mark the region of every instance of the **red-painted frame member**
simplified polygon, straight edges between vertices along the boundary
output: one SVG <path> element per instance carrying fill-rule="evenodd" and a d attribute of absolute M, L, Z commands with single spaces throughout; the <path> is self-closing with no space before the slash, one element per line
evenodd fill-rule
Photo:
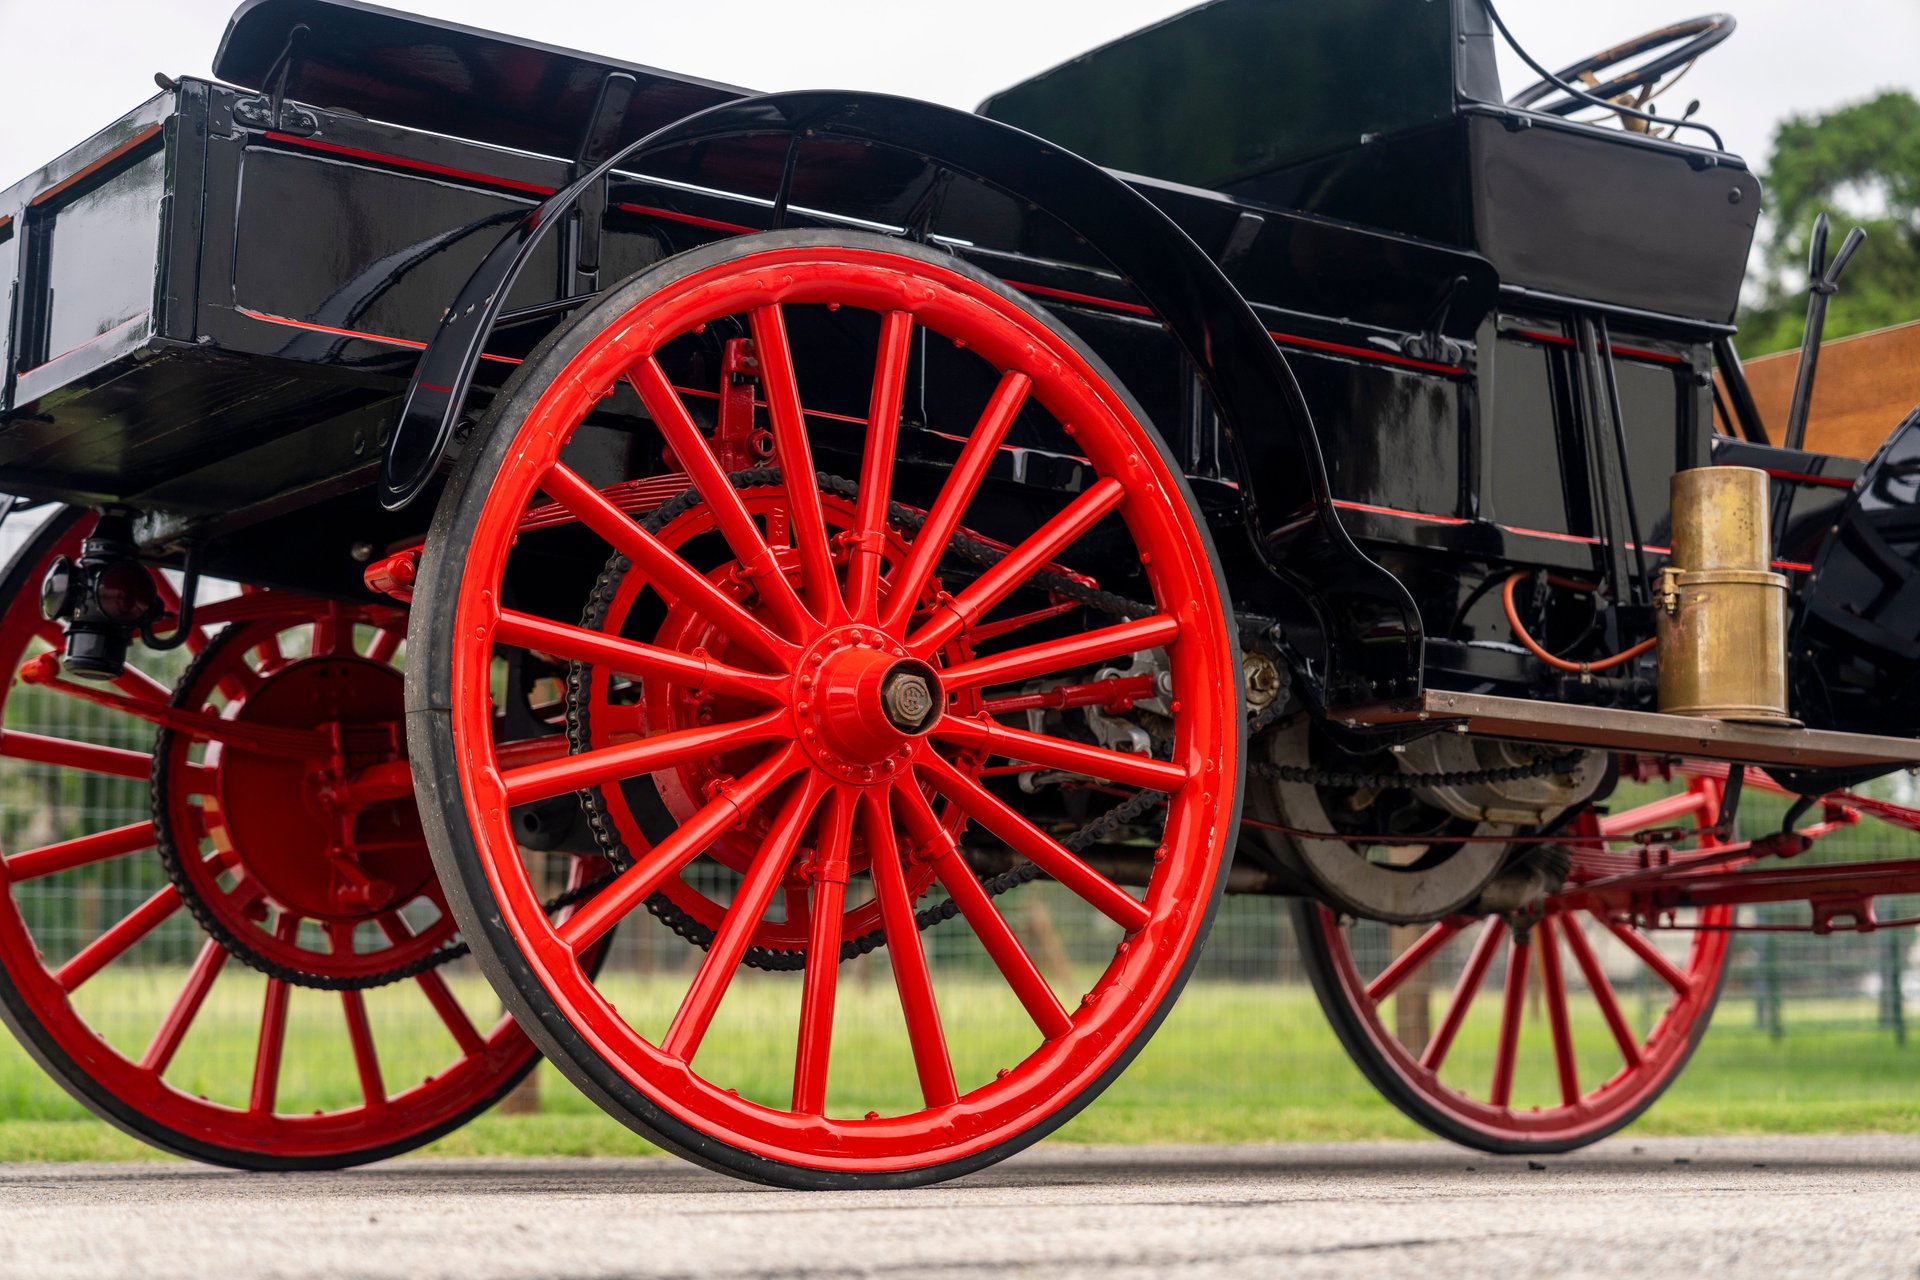
<path fill-rule="evenodd" d="M 1920 893 L 1920 859 L 1730 870 L 1717 858 L 1710 867 L 1660 876 L 1656 879 L 1615 886 L 1597 884 L 1568 895 L 1571 900 L 1594 909 L 1650 918 L 1663 911 L 1689 907 L 1808 901 L 1818 907 L 1829 902 L 1864 902 L 1878 896 Z"/>
<path fill-rule="evenodd" d="M 750 250 L 729 241 L 670 260 L 600 305 L 611 313 L 573 342 L 565 369 L 511 398 L 495 435 L 472 446 L 436 526 L 452 554 L 429 547 L 418 590 L 411 671 L 419 680 L 447 679 L 444 717 L 414 719 L 415 758 L 456 785 L 443 804 L 466 813 L 441 864 L 469 935 L 523 975 L 508 994 L 575 1081 L 654 1137 L 695 1159 L 768 1181 L 895 1185 L 954 1175 L 1032 1141 L 1062 1121 L 1125 1064 L 1176 993 L 1212 913 L 1237 812 L 1238 715 L 1212 695 L 1176 702 L 1172 761 L 1127 757 L 1048 736 L 945 717 L 905 741 L 866 700 L 863 650 L 833 647 L 857 633 L 901 661 L 938 663 L 936 681 L 1009 678 L 1115 656 L 1157 638 L 1169 656 L 1175 690 L 1231 687 L 1231 624 L 1206 535 L 1167 456 L 1087 356 L 987 280 L 928 251 L 873 237 L 788 232 Z M 756 588 L 754 613 L 721 599 L 697 605 L 734 639 L 739 662 L 793 675 L 793 692 L 747 719 L 572 757 L 535 789 L 588 785 L 709 752 L 753 750 L 732 767 L 737 779 L 559 931 L 537 913 L 504 813 L 513 796 L 528 793 L 528 770 L 496 770 L 486 700 L 498 595 L 522 514 L 538 490 L 564 504 L 671 592 L 698 590 L 682 566 L 559 461 L 559 450 L 600 393 L 624 378 L 641 394 Z M 784 383 L 780 307 L 813 302 L 875 311 L 895 330 L 930 329 L 1000 371 L 1000 385 L 882 599 L 870 569 L 850 572 L 844 601 L 812 533 L 797 529 L 798 587 L 771 566 L 760 535 L 651 354 L 666 341 L 726 314 L 752 314 L 763 367 Z M 575 950 L 634 907 L 724 827 L 759 810 L 774 814 L 762 855 L 778 865 L 809 814 L 826 803 L 828 840 L 850 820 L 815 789 L 856 800 L 852 823 L 865 833 L 923 1104 L 896 1115 L 820 1114 L 827 989 L 835 964 L 810 965 L 791 1110 L 750 1101 L 687 1067 L 775 872 L 756 864 L 678 1016 L 657 1043 L 636 1032 L 579 970 Z M 1147 626 L 1047 643 L 978 674 L 941 658 L 942 646 L 1100 518 L 1118 514 L 1166 615 Z M 1112 884 L 981 787 L 942 751 L 1015 755 L 1055 767 L 1092 768 L 1168 794 L 1165 851 L 1144 901 Z M 1006 429 L 1029 398 L 1072 429 L 1097 478 L 979 580 L 919 619 L 911 611 Z M 1112 962 L 1071 1012 L 1053 995 L 957 857 L 923 786 L 997 833 L 1126 931 Z M 1035 1024 L 1040 1046 L 986 1080 L 955 1080 L 899 869 L 904 852 L 931 862 Z M 863 467 L 859 527 L 879 531 L 898 404 L 881 403 Z M 785 474 L 812 474 L 789 387 L 769 391 Z M 893 771 L 860 763 L 880 741 L 896 742 Z M 883 368 L 874 395 L 890 402 L 899 379 Z M 795 499 L 795 526 L 819 519 Z"/>

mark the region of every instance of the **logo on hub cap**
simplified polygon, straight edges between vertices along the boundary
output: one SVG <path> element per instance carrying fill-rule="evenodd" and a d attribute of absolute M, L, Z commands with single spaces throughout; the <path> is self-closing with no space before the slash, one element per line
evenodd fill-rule
<path fill-rule="evenodd" d="M 933 694 L 925 675 L 911 669 L 895 669 L 887 678 L 882 690 L 882 705 L 888 719 L 899 731 L 916 733 L 926 726 L 936 710 Z"/>

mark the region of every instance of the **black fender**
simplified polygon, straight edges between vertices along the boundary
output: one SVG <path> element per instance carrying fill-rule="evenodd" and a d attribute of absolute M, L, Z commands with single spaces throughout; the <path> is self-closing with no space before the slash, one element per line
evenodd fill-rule
<path fill-rule="evenodd" d="M 1912 738 L 1920 724 L 1920 614 L 1920 408 L 1896 428 L 1865 467 L 1814 560 L 1811 572 L 1795 599 L 1788 646 L 1795 713 L 1813 728 Z M 1785 784 L 1810 796 L 1856 784 L 1891 769 L 1873 768 L 1855 771 L 1769 772 Z"/>
<path fill-rule="evenodd" d="M 1301 691 L 1315 706 L 1336 708 L 1407 696 L 1420 686 L 1424 641 L 1417 609 L 1402 583 L 1358 549 L 1338 521 L 1312 418 L 1284 357 L 1250 307 L 1208 254 L 1154 204 L 1111 173 L 1038 137 L 979 116 L 919 101 L 884 95 L 807 91 L 746 98 L 690 115 L 635 142 L 530 212 L 488 255 L 448 311 L 418 363 L 380 472 L 379 495 L 384 507 L 398 511 L 422 492 L 445 453 L 480 358 L 513 284 L 546 237 L 569 220 L 574 206 L 611 172 L 654 153 L 699 142 L 753 135 L 846 139 L 916 155 L 922 163 L 968 177 L 1045 211 L 1107 259 L 1176 339 L 1215 400 L 1242 492 L 1247 532 L 1269 577 L 1263 584 L 1234 584 L 1237 597 L 1275 602 Z"/>

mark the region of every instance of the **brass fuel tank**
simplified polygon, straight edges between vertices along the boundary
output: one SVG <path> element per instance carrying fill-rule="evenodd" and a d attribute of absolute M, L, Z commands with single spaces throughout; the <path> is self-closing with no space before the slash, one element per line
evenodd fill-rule
<path fill-rule="evenodd" d="M 1760 469 L 1712 465 L 1676 473 L 1671 480 L 1672 550 L 1670 565 L 1661 572 L 1658 622 L 1659 710 L 1668 713 L 1783 726 L 1798 724 L 1788 716 L 1786 654 L 1786 578 L 1771 571 L 1769 479 Z"/>

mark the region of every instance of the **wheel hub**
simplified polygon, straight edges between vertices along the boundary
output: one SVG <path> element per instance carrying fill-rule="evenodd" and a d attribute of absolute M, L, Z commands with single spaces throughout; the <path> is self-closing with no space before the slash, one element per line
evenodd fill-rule
<path fill-rule="evenodd" d="M 793 704 L 802 726 L 802 740 L 817 766 L 837 780 L 858 783 L 882 782 L 913 758 L 918 743 L 940 719 L 943 697 L 938 676 L 931 666 L 909 656 L 902 645 L 878 629 L 858 626 L 831 630 L 812 645 L 797 667 Z"/>
<path fill-rule="evenodd" d="M 403 676 L 391 667 L 358 658 L 324 658 L 297 662 L 272 676 L 244 702 L 236 719 L 243 723 L 322 730 L 333 740 L 329 755 L 306 760 L 227 750 L 220 753 L 218 793 L 223 827 L 245 869 L 275 901 L 308 919 L 345 921 L 370 918 L 417 897 L 434 874 L 415 806 L 391 801 L 362 805 L 346 784 L 355 771 L 402 758 Z"/>

